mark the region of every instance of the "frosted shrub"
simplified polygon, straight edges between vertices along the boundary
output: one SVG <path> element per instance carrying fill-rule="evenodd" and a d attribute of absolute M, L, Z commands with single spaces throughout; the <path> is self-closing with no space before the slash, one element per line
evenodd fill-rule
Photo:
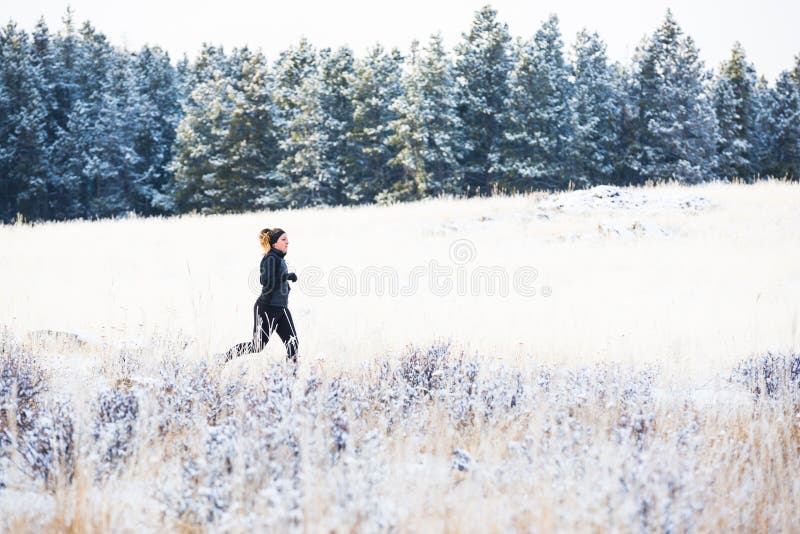
<path fill-rule="evenodd" d="M 438 342 L 424 350 L 412 346 L 400 361 L 399 370 L 399 375 L 405 382 L 407 394 L 412 401 L 424 396 L 429 399 L 433 397 L 435 391 L 441 388 L 444 383 L 443 374 L 445 370 L 447 357 L 449 352 L 449 342 Z"/>
<path fill-rule="evenodd" d="M 448 368 L 448 383 L 446 402 L 446 407 L 452 423 L 459 429 L 465 429 L 474 423 L 475 405 L 478 393 L 478 385 L 477 381 L 480 368 L 478 362 L 459 359 Z"/>
<path fill-rule="evenodd" d="M 5 487 L 5 475 L 14 453 L 21 460 L 17 464 L 25 473 L 29 479 L 43 481 L 51 490 L 57 477 L 70 481 L 74 468 L 74 432 L 71 407 L 69 403 L 48 398 L 48 382 L 44 371 L 31 354 L 24 351 L 5 333 L 0 344 L 0 446 L 0 488 Z"/>
<path fill-rule="evenodd" d="M 132 453 L 136 445 L 134 438 L 134 425 L 139 414 L 139 402 L 134 391 L 124 386 L 106 389 L 98 395 L 96 413 L 92 434 L 99 448 L 101 456 L 99 467 L 99 473 L 108 473 Z"/>
<path fill-rule="evenodd" d="M 517 414 L 531 408 L 526 405 L 527 398 L 522 374 L 518 371 L 501 369 L 491 376 L 484 378 L 480 393 L 484 422 L 491 423 L 500 421 L 508 422 L 508 418 L 512 418 Z"/>
<path fill-rule="evenodd" d="M 54 401 L 38 408 L 33 412 L 29 422 L 22 429 L 18 449 L 20 454 L 33 473 L 44 480 L 48 488 L 53 489 L 55 484 L 59 479 L 65 483 L 71 483 L 74 472 L 74 462 L 75 448 L 74 437 L 73 412 L 70 402 Z"/>
<path fill-rule="evenodd" d="M 679 388 L 662 395 L 666 382 L 658 368 L 607 363 L 588 366 L 501 365 L 455 352 L 448 343 L 437 342 L 427 348 L 410 346 L 396 361 L 381 358 L 356 370 L 313 373 L 302 379 L 293 377 L 290 367 L 276 362 L 255 373 L 222 373 L 204 364 L 168 357 L 148 368 L 134 355 L 103 369 L 105 388 L 90 395 L 89 410 L 75 411 L 69 399 L 50 399 L 44 374 L 30 355 L 2 356 L 2 476 L 14 473 L 14 485 L 28 481 L 33 488 L 64 480 L 68 489 L 75 466 L 88 454 L 101 477 L 90 477 L 91 491 L 110 492 L 133 486 L 161 512 L 151 523 L 165 530 L 280 531 L 312 530 L 345 531 L 424 530 L 445 524 L 465 531 L 485 521 L 503 531 L 532 531 L 551 524 L 566 530 L 658 531 L 741 530 L 743 525 L 780 526 L 777 501 L 761 499 L 761 484 L 775 484 L 771 491 L 794 495 L 794 486 L 766 475 L 776 461 L 791 473 L 800 468 L 795 452 L 800 438 L 793 404 L 779 401 L 796 394 L 794 359 L 769 356 L 738 367 L 729 386 L 745 395 L 745 404 L 708 409 Z M 763 395 L 750 401 L 752 373 L 758 373 Z M 88 434 L 90 446 L 76 452 L 72 436 Z M 135 486 L 144 477 L 159 483 Z M 735 516 L 720 513 L 727 508 L 739 510 Z"/>
<path fill-rule="evenodd" d="M 777 398 L 781 396 L 787 396 L 796 403 L 800 402 L 800 354 L 774 354 L 770 352 L 763 356 L 749 359 L 740 363 L 731 376 L 731 380 L 746 385 L 755 397 L 765 396 L 771 398 Z"/>

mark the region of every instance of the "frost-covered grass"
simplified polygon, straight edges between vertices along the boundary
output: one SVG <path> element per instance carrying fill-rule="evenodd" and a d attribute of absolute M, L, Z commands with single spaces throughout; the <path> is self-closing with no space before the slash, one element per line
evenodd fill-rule
<path fill-rule="evenodd" d="M 771 181 L 749 185 L 712 183 L 690 188 L 674 185 L 474 199 L 433 199 L 411 204 L 169 219 L 139 219 L 0 227 L 0 531 L 214 530 L 585 531 L 786 531 L 799 522 L 800 423 L 798 307 L 800 300 L 800 184 Z M 316 296 L 298 281 L 289 300 L 301 340 L 298 379 L 285 367 L 277 338 L 262 354 L 240 358 L 222 369 L 211 365 L 213 354 L 249 337 L 254 296 L 248 281 L 260 258 L 256 235 L 263 226 L 282 226 L 290 235 L 289 263 L 302 279 L 321 271 L 326 295 Z M 408 295 L 333 294 L 324 282 L 337 266 L 359 275 L 372 267 L 391 266 L 403 285 L 414 266 L 458 264 L 468 272 L 497 265 L 509 273 L 523 265 L 537 268 L 536 295 L 438 293 L 424 282 Z"/>
<path fill-rule="evenodd" d="M 381 358 L 348 372 L 312 371 L 302 379 L 293 378 L 287 366 L 274 362 L 255 373 L 225 374 L 202 363 L 185 362 L 172 356 L 180 347 L 152 346 L 138 354 L 114 351 L 95 372 L 98 387 L 78 395 L 56 391 L 37 357 L 4 336 L 0 374 L 0 528 L 9 531 L 125 530 L 324 531 L 702 531 L 788 531 L 800 521 L 798 473 L 800 466 L 800 355 L 769 355 L 744 361 L 734 370 L 714 378 L 715 399 L 699 394 L 704 386 L 686 377 L 671 376 L 658 366 L 599 363 L 587 366 L 533 364 L 524 369 L 471 357 L 442 341 L 426 347 L 408 346 L 396 359 Z"/>

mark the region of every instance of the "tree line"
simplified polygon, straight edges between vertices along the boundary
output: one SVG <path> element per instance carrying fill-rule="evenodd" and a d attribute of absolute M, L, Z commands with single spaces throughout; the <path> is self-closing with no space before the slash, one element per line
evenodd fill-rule
<path fill-rule="evenodd" d="M 140 215 L 237 212 L 258 209 L 403 201 L 444 194 L 465 195 L 588 187 L 597 184 L 642 184 L 649 180 L 673 179 L 692 184 L 717 178 L 800 177 L 800 57 L 771 84 L 757 74 L 739 43 L 714 73 L 706 68 L 691 37 L 685 35 L 669 10 L 660 26 L 644 39 L 629 64 L 611 63 L 599 35 L 582 30 L 567 50 L 555 15 L 546 19 L 531 38 L 513 38 L 493 8 L 486 6 L 475 13 L 471 26 L 453 50 L 446 49 L 439 34 L 411 45 L 408 55 L 376 45 L 359 58 L 348 47 L 318 49 L 305 39 L 286 49 L 271 66 L 260 51 L 205 45 L 195 60 L 172 61 L 157 45 L 131 51 L 115 47 L 87 21 L 77 29 L 69 9 L 60 32 L 52 34 L 42 19 L 30 34 L 10 22 L 0 31 L 0 217 L 4 222 L 124 216 L 132 211 Z"/>

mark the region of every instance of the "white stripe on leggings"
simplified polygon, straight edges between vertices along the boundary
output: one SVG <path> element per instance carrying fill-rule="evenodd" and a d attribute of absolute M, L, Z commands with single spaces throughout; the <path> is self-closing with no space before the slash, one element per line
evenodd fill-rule
<path fill-rule="evenodd" d="M 286 317 L 291 330 L 294 338 L 296 339 L 297 337 L 296 333 L 292 325 L 292 322 L 288 316 L 288 315 L 286 312 L 286 308 L 284 308 L 284 314 Z"/>

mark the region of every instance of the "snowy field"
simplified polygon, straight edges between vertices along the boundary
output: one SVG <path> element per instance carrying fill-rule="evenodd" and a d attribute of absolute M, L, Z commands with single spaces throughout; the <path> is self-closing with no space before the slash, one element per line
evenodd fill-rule
<path fill-rule="evenodd" d="M 410 204 L 174 218 L 0 226 L 0 531 L 321 530 L 352 531 L 650 531 L 789 530 L 800 521 L 800 486 L 795 475 L 800 469 L 800 333 L 800 185 L 771 180 L 754 184 L 663 185 L 643 188 L 596 187 L 590 190 L 479 199 L 431 199 Z M 214 354 L 250 337 L 259 263 L 258 231 L 265 226 L 285 228 L 291 242 L 286 260 L 299 277 L 289 298 L 300 340 L 298 378 L 289 375 L 277 335 L 262 353 L 241 358 L 220 369 L 212 365 Z"/>

